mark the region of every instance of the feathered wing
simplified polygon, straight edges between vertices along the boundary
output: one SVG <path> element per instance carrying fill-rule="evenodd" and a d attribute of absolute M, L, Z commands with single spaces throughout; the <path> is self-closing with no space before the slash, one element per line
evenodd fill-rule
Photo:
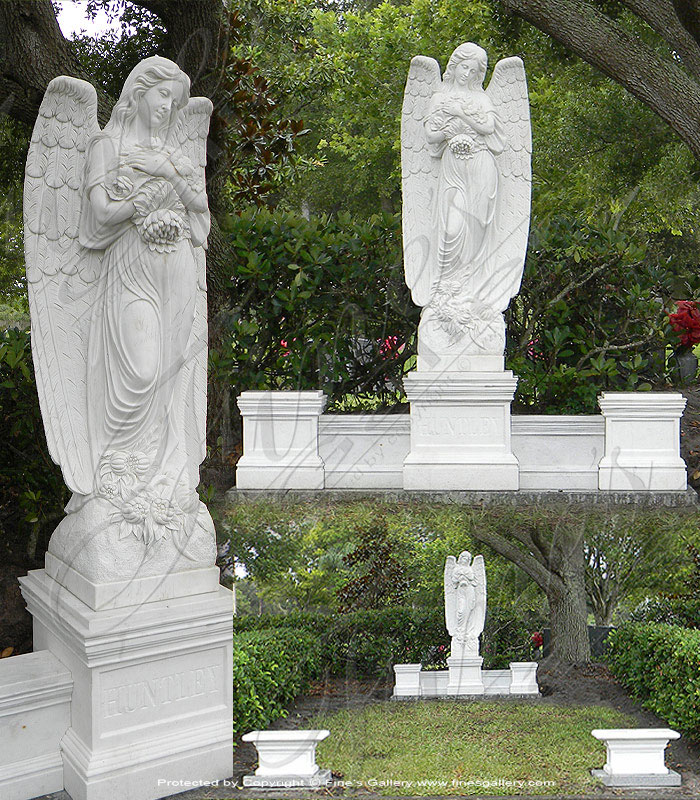
<path fill-rule="evenodd" d="M 401 153 L 403 205 L 402 210 L 405 278 L 414 302 L 423 307 L 430 301 L 430 293 L 434 278 L 431 254 L 431 237 L 433 200 L 436 188 L 439 165 L 439 159 L 433 158 L 429 152 L 424 123 L 433 94 L 441 85 L 440 67 L 434 59 L 422 56 L 417 56 L 412 59 L 404 94 L 401 123 Z"/>
<path fill-rule="evenodd" d="M 93 490 L 94 472 L 87 431 L 87 345 L 91 311 L 95 301 L 100 255 L 80 246 L 78 237 L 85 153 L 89 139 L 98 131 L 96 90 L 88 82 L 61 75 L 48 84 L 33 131 L 26 166 L 24 190 L 24 240 L 31 322 L 32 353 L 42 416 L 50 454 L 61 467 L 65 482 L 74 493 L 87 494 Z"/>
<path fill-rule="evenodd" d="M 456 591 L 452 578 L 456 563 L 456 558 L 453 556 L 448 556 L 446 560 L 444 572 L 445 619 L 448 632 L 451 636 L 453 630 L 456 630 Z"/>
<path fill-rule="evenodd" d="M 193 239 L 194 247 L 197 270 L 197 295 L 195 299 L 195 320 L 185 356 L 183 380 L 185 391 L 180 411 L 184 416 L 184 429 L 187 433 L 186 450 L 189 473 L 188 482 L 192 489 L 199 483 L 199 466 L 206 454 L 207 361 L 208 350 L 206 278 L 206 238 L 209 226 L 208 211 L 204 220 L 193 221 Z M 177 148 L 190 160 L 194 168 L 195 179 L 200 186 L 205 187 L 206 144 L 213 105 L 208 98 L 196 97 L 190 99 L 189 103 L 181 112 L 168 144 Z"/>
<path fill-rule="evenodd" d="M 485 565 L 483 556 L 479 555 L 474 557 L 472 564 L 472 568 L 477 582 L 476 593 L 476 608 L 474 617 L 476 629 L 478 633 L 482 632 L 484 628 L 486 611 L 486 580 Z"/>
<path fill-rule="evenodd" d="M 504 311 L 519 289 L 526 255 L 530 216 L 531 184 L 531 133 L 529 104 L 525 71 L 522 59 L 511 56 L 497 63 L 486 91 L 501 122 L 505 145 L 503 152 L 496 157 L 499 174 L 499 184 L 490 245 L 490 268 L 480 298 L 497 311 Z"/>

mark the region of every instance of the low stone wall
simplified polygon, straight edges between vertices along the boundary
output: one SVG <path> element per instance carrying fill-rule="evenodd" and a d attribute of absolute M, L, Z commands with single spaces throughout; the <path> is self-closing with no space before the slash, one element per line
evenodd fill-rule
<path fill-rule="evenodd" d="M 602 414 L 587 416 L 511 416 L 506 406 L 506 444 L 491 453 L 484 430 L 465 428 L 470 416 L 431 416 L 427 427 L 422 406 L 408 414 L 324 414 L 326 399 L 322 392 L 274 392 L 244 392 L 237 401 L 244 421 L 244 452 L 237 468 L 237 490 L 288 491 L 408 491 L 412 493 L 470 491 L 599 495 L 672 495 L 680 498 L 687 489 L 686 466 L 680 456 L 680 420 L 686 402 L 678 393 L 647 393 L 606 392 L 598 399 Z M 498 464 L 509 466 L 508 481 L 498 479 Z M 411 443 L 421 433 L 418 451 Z M 434 429 L 434 441 L 427 435 Z"/>

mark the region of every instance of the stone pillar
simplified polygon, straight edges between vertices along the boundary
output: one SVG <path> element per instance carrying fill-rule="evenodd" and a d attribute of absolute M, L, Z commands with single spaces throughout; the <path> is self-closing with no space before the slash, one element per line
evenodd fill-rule
<path fill-rule="evenodd" d="M 140 587 L 145 593 L 137 604 L 133 595 L 122 598 L 131 605 L 119 605 L 119 598 L 111 598 L 110 608 L 94 609 L 43 571 L 38 569 L 20 580 L 23 595 L 34 621 L 34 648 L 51 652 L 72 676 L 73 686 L 69 728 L 61 740 L 64 787 L 73 800 L 152 800 L 180 791 L 178 781 L 206 780 L 211 782 L 232 777 L 232 594 L 215 582 L 210 592 L 149 601 L 147 585 Z"/>
<path fill-rule="evenodd" d="M 525 695 L 539 695 L 539 689 L 536 676 L 538 666 L 538 662 L 511 662 L 509 666 L 511 675 L 510 688 L 510 694 Z"/>
<path fill-rule="evenodd" d="M 448 683 L 446 693 L 450 695 L 484 695 L 484 687 L 481 669 L 483 662 L 483 658 L 479 656 L 469 657 L 451 656 L 447 658 L 448 672 Z"/>
<path fill-rule="evenodd" d="M 687 487 L 687 475 L 685 463 L 680 456 L 680 421 L 686 402 L 681 393 L 623 392 L 603 392 L 598 401 L 605 420 L 605 453 L 599 465 L 599 489 L 606 491 L 684 491 Z"/>
<path fill-rule="evenodd" d="M 518 381 L 511 372 L 416 372 L 408 373 L 404 380 L 405 390 L 411 405 L 411 442 L 409 454 L 404 462 L 404 488 L 418 490 L 517 490 L 519 486 L 519 467 L 511 447 L 510 407 Z"/>
<path fill-rule="evenodd" d="M 418 663 L 412 663 L 410 664 L 398 664 L 393 667 L 395 675 L 395 682 L 393 694 L 394 697 L 419 697 L 421 694 L 421 688 L 420 677 L 422 664 Z"/>
<path fill-rule="evenodd" d="M 236 484 L 239 489 L 324 489 L 324 464 L 319 454 L 319 419 L 328 400 L 322 391 L 246 391 L 240 395 L 237 402 L 243 418 L 243 455 L 237 465 Z"/>

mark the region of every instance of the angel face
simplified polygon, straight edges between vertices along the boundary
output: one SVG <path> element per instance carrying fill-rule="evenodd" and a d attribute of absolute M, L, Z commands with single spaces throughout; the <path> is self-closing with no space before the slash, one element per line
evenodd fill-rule
<path fill-rule="evenodd" d="M 153 132 L 159 130 L 161 126 L 169 121 L 172 111 L 180 92 L 180 88 L 176 81 L 171 79 L 166 79 L 151 87 L 142 94 L 138 102 L 137 114 L 143 124 Z"/>
<path fill-rule="evenodd" d="M 478 81 L 478 67 L 476 63 L 473 59 L 460 62 L 456 65 L 454 73 L 454 80 L 456 84 L 462 87 L 467 87 Z"/>

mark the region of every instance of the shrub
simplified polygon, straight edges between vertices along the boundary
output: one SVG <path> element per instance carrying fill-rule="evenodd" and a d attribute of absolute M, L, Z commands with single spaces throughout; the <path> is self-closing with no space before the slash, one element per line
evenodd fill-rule
<path fill-rule="evenodd" d="M 310 632 L 282 628 L 275 630 L 251 631 L 235 634 L 233 641 L 233 717 L 234 733 L 241 734 L 251 730 L 265 728 L 275 719 L 286 714 L 285 707 L 299 694 L 307 690 L 311 679 L 318 677 L 321 668 L 320 647 L 318 637 Z"/>
<path fill-rule="evenodd" d="M 662 717 L 670 726 L 678 728 L 696 741 L 700 739 L 700 631 L 664 624 L 630 623 L 610 632 L 608 659 L 613 674 L 650 710 Z"/>
<path fill-rule="evenodd" d="M 324 389 L 333 403 L 347 394 L 368 393 L 394 403 L 419 317 L 419 309 L 412 304 L 404 282 L 400 251 L 400 220 L 387 214 L 356 222 L 347 215 L 307 219 L 294 213 L 249 210 L 238 216 L 232 216 L 225 225 L 232 248 L 231 311 L 219 320 L 226 326 L 220 349 L 211 358 L 214 378 L 233 384 L 238 392 L 247 389 Z"/>
<path fill-rule="evenodd" d="M 19 563 L 33 565 L 36 558 L 43 555 L 49 537 L 62 514 L 68 495 L 60 470 L 51 460 L 44 434 L 32 364 L 29 331 L 14 329 L 0 331 L 0 406 L 2 413 L 0 421 L 0 531 L 3 536 L 3 545 L 10 550 L 12 558 Z"/>
<path fill-rule="evenodd" d="M 442 607 L 425 609 L 404 606 L 351 612 L 337 615 L 292 614 L 285 616 L 239 617 L 234 619 L 234 630 L 262 630 L 274 637 L 278 633 L 292 627 L 301 634 L 310 633 L 319 642 L 322 666 L 334 675 L 349 675 L 367 677 L 391 677 L 393 664 L 422 662 L 424 666 L 445 668 L 450 645 Z M 507 668 L 509 662 L 515 660 L 528 660 L 530 631 L 525 621 L 496 610 L 488 613 L 481 648 L 485 668 Z"/>

